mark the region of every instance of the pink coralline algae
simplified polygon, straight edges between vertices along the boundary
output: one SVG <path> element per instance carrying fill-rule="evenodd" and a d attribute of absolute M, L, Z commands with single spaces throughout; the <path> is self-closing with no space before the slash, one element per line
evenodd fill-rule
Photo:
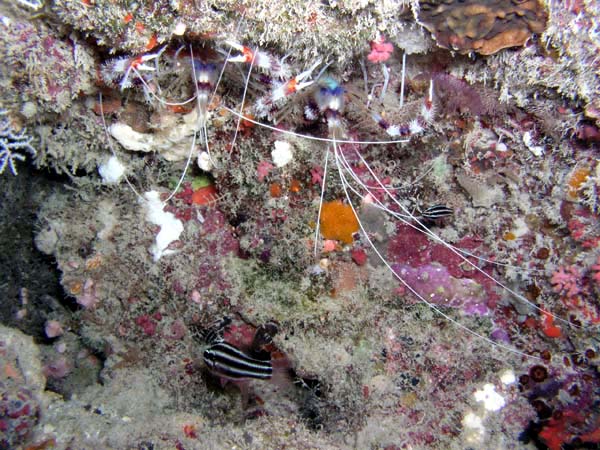
<path fill-rule="evenodd" d="M 572 217 L 568 222 L 568 228 L 572 238 L 579 243 L 580 243 L 583 248 L 597 248 L 600 244 L 600 234 L 596 225 L 600 219 L 600 216 L 591 213 L 587 210 L 581 209 L 574 212 Z"/>
<path fill-rule="evenodd" d="M 423 285 L 423 293 L 418 289 L 414 289 L 427 300 L 439 305 L 444 305 L 464 308 L 470 314 L 486 314 L 489 308 L 493 308 L 499 299 L 499 294 L 494 290 L 495 284 L 491 279 L 485 275 L 489 273 L 489 268 L 483 267 L 480 272 L 465 262 L 463 258 L 444 245 L 430 241 L 422 232 L 407 225 L 398 225 L 396 235 L 389 241 L 387 259 L 398 268 L 407 267 L 408 284 L 413 285 L 412 281 Z M 471 237 L 466 237 L 455 245 L 459 248 L 477 253 L 482 251 L 480 242 Z M 430 301 L 427 284 L 435 288 L 437 282 L 442 283 L 441 288 L 448 289 L 448 299 L 443 299 L 441 294 Z M 421 276 L 430 276 L 430 281 L 418 280 Z M 463 296 L 465 297 L 462 302 L 458 299 Z M 444 269 L 438 272 L 437 268 Z"/>
<path fill-rule="evenodd" d="M 39 409 L 39 405 L 29 390 L 23 387 L 16 387 L 8 385 L 0 381 L 0 449 L 16 448 L 21 444 L 25 442 L 38 421 Z"/>
<path fill-rule="evenodd" d="M 585 269 L 581 270 L 574 266 L 561 267 L 553 273 L 550 281 L 553 286 L 553 291 L 561 295 L 561 300 L 566 307 L 580 318 L 589 323 L 595 324 L 600 323 L 600 309 L 597 303 L 593 299 L 591 294 L 593 290 L 593 285 L 600 277 L 599 272 L 593 273 L 593 271 L 600 269 L 600 264 L 591 266 L 590 276 L 586 276 L 587 270 Z"/>
<path fill-rule="evenodd" d="M 242 322 L 230 325 L 224 332 L 223 336 L 226 341 L 236 346 L 241 348 L 245 348 L 249 347 L 252 343 L 254 339 L 256 331 L 256 328 L 252 326 Z"/>
<path fill-rule="evenodd" d="M 259 182 L 263 182 L 264 180 L 268 175 L 274 167 L 275 166 L 267 161 L 261 161 L 258 165 L 257 170 L 257 174 Z"/>
<path fill-rule="evenodd" d="M 171 323 L 168 329 L 165 333 L 165 337 L 169 339 L 176 340 L 182 340 L 186 333 L 186 328 L 185 324 L 181 319 L 177 319 Z"/>
<path fill-rule="evenodd" d="M 153 336 L 156 332 L 157 324 L 157 320 L 155 315 L 151 316 L 149 314 L 145 314 L 140 316 L 135 319 L 135 323 L 140 327 L 145 335 L 149 336 Z"/>
<path fill-rule="evenodd" d="M 600 256 L 598 256 L 597 260 L 595 265 L 592 266 L 592 271 L 593 269 L 594 273 L 592 276 L 592 278 L 598 287 L 600 287 Z"/>
<path fill-rule="evenodd" d="M 324 172 L 323 168 L 319 166 L 315 166 L 310 170 L 311 178 L 311 183 L 314 184 L 321 184 L 323 180 L 323 176 Z"/>
<path fill-rule="evenodd" d="M 573 266 L 568 267 L 561 267 L 552 275 L 551 282 L 554 292 L 563 294 L 569 297 L 573 297 L 577 295 L 581 292 L 579 281 L 581 279 L 581 275 L 578 269 Z"/>
<path fill-rule="evenodd" d="M 466 313 L 470 315 L 484 315 L 488 313 L 488 308 L 486 304 L 486 293 L 482 286 L 473 280 L 466 278 L 455 278 L 451 276 L 446 268 L 434 263 L 415 268 L 405 265 L 397 264 L 393 266 L 394 271 L 418 294 L 431 304 L 462 309 Z"/>

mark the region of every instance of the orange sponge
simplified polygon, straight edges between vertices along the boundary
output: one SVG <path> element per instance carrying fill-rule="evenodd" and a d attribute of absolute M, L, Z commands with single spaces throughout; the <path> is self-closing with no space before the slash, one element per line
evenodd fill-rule
<path fill-rule="evenodd" d="M 351 244 L 353 240 L 352 234 L 359 230 L 359 226 L 357 218 L 350 205 L 343 204 L 340 200 L 327 202 L 322 205 L 320 224 L 320 229 L 322 236 L 326 239 L 332 239 L 341 241 L 346 244 Z"/>
<path fill-rule="evenodd" d="M 584 183 L 586 182 L 592 171 L 587 167 L 578 167 L 569 175 L 567 183 L 567 195 L 570 200 L 577 200 L 579 195 L 579 191 Z"/>

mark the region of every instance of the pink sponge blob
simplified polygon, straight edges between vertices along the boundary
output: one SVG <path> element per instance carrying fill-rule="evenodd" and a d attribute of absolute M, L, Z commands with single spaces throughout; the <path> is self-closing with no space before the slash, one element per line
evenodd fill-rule
<path fill-rule="evenodd" d="M 370 42 L 371 51 L 367 57 L 368 60 L 375 63 L 378 63 L 387 61 L 391 55 L 393 51 L 393 45 L 390 43 L 385 41 L 385 37 L 381 36 L 379 39 Z"/>

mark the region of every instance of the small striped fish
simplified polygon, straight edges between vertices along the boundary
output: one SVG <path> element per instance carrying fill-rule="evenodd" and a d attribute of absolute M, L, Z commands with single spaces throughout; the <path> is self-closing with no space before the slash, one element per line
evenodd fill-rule
<path fill-rule="evenodd" d="M 252 357 L 236 347 L 226 342 L 222 341 L 215 343 L 205 350 L 203 356 L 204 362 L 215 375 L 231 380 L 236 380 L 259 379 L 263 380 L 270 379 L 273 373 L 273 368 L 270 360 L 260 360 Z"/>
<path fill-rule="evenodd" d="M 450 208 L 444 205 L 440 204 L 436 204 L 427 208 L 426 210 L 422 212 L 421 217 L 426 220 L 430 221 L 434 221 L 448 217 L 452 215 L 454 211 Z"/>

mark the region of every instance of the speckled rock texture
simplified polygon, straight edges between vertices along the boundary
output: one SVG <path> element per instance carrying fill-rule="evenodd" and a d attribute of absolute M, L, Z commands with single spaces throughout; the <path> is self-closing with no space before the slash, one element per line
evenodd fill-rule
<path fill-rule="evenodd" d="M 0 160 L 2 294 L 0 346 L 0 448 L 194 449 L 499 448 L 567 448 L 598 445 L 600 421 L 597 407 L 600 311 L 600 206 L 598 38 L 598 1 L 488 1 L 344 0 L 293 2 L 281 0 L 31 1 L 0 2 L 0 106 L 1 111 Z"/>

